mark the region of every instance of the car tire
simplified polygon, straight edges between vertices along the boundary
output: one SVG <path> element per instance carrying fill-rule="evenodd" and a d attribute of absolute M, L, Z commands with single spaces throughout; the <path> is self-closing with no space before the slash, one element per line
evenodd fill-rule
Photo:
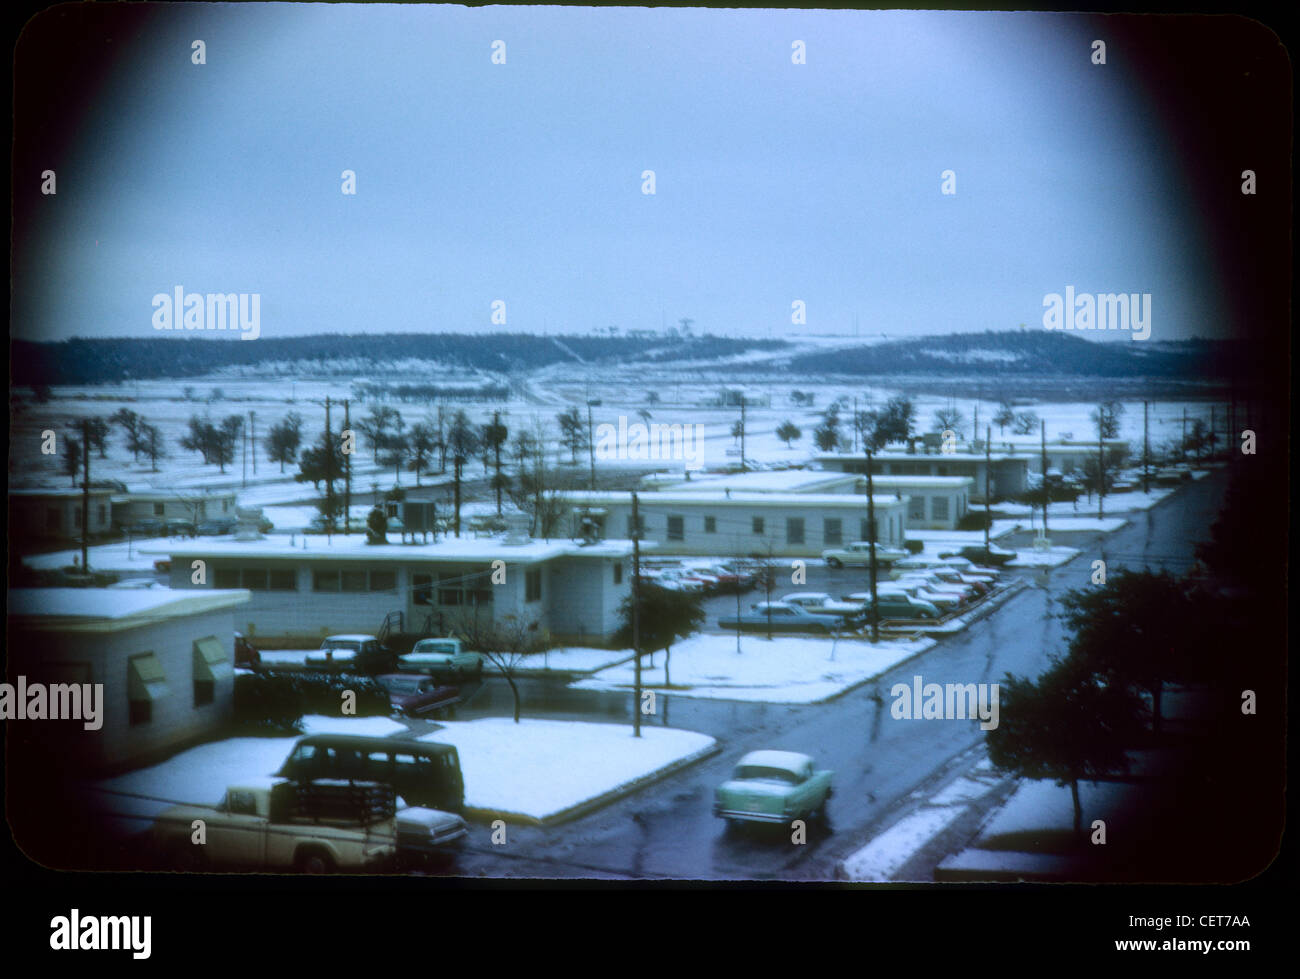
<path fill-rule="evenodd" d="M 295 862 L 295 868 L 299 873 L 321 875 L 334 873 L 334 863 L 328 854 L 315 850 L 309 850 L 297 855 Z"/>
<path fill-rule="evenodd" d="M 843 567 L 842 561 L 837 558 L 827 558 L 827 566 L 833 569 L 839 569 Z"/>

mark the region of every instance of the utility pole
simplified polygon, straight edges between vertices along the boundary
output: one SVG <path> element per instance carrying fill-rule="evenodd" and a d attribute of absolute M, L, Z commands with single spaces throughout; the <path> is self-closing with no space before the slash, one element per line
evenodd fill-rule
<path fill-rule="evenodd" d="M 594 493 L 596 489 L 596 484 L 594 460 L 594 445 L 592 415 L 592 400 L 588 396 L 587 401 L 590 477 L 590 491 Z M 500 512 L 500 492 L 498 488 L 498 512 Z M 494 427 L 497 421 L 498 417 L 494 412 Z"/>
<path fill-rule="evenodd" d="M 242 460 L 241 488 L 247 488 L 248 462 L 248 446 L 249 434 L 247 429 L 243 429 L 241 441 L 243 450 L 241 454 Z"/>
<path fill-rule="evenodd" d="M 1105 468 L 1103 428 L 1099 418 L 1098 429 L 1098 445 L 1099 449 L 1098 466 L 1098 498 L 1099 502 L 1098 519 L 1104 519 Z"/>
<path fill-rule="evenodd" d="M 851 452 L 857 452 L 858 420 L 857 397 L 853 396 L 853 413 L 851 421 Z M 856 316 L 855 318 L 855 337 L 856 335 Z"/>
<path fill-rule="evenodd" d="M 1210 446 L 1210 459 L 1213 460 L 1215 451 L 1217 438 L 1216 435 L 1217 421 L 1216 406 L 1211 404 L 1211 418 L 1209 432 L 1210 436 L 1209 440 Z"/>
<path fill-rule="evenodd" d="M 334 528 L 335 508 L 332 465 L 333 459 L 333 439 L 330 413 L 331 403 L 328 395 L 325 400 L 325 476 L 327 500 L 327 516 L 326 521 L 327 535 L 332 536 Z"/>
<path fill-rule="evenodd" d="M 633 552 L 632 609 L 631 626 L 635 668 L 633 715 L 634 715 L 634 737 L 640 737 L 641 682 L 641 656 L 639 647 L 640 577 L 640 563 L 639 546 L 640 528 L 638 495 L 634 490 L 631 495 L 632 499 L 632 530 Z"/>
<path fill-rule="evenodd" d="M 89 574 L 88 557 L 89 509 L 90 475 L 89 470 L 89 419 L 83 419 L 81 423 L 83 456 L 82 463 L 83 472 L 82 519 L 81 561 L 83 573 Z"/>
<path fill-rule="evenodd" d="M 1050 498 L 1049 487 L 1047 477 L 1048 461 L 1045 438 L 1045 420 L 1040 420 L 1040 441 L 1043 500 L 1043 536 L 1046 537 L 1048 533 L 1048 510 Z"/>
<path fill-rule="evenodd" d="M 1184 464 L 1186 463 L 1187 420 L 1187 410 L 1185 405 L 1182 411 L 1182 429 L 1181 454 L 1181 459 Z"/>
<path fill-rule="evenodd" d="M 987 426 L 986 430 L 985 469 L 985 502 L 986 518 L 984 528 L 984 547 L 987 559 L 990 546 L 990 529 L 991 519 L 990 496 L 991 448 L 991 426 Z"/>
<path fill-rule="evenodd" d="M 344 453 L 345 484 L 344 493 L 344 536 L 350 535 L 351 482 L 351 453 Z M 344 399 L 345 418 L 344 431 L 350 430 L 350 399 Z"/>
<path fill-rule="evenodd" d="M 869 573 L 869 583 L 871 598 L 872 642 L 879 642 L 879 625 L 877 583 L 876 525 L 874 511 L 873 456 L 871 445 L 866 444 L 866 484 L 868 511 Z"/>
<path fill-rule="evenodd" d="M 1144 436 L 1143 459 L 1143 493 L 1149 493 L 1149 403 L 1145 400 L 1143 404 L 1144 410 Z"/>
<path fill-rule="evenodd" d="M 250 424 L 250 442 L 252 458 L 252 470 L 255 477 L 257 471 L 256 466 L 256 441 L 255 418 L 255 411 L 250 410 L 249 414 Z"/>
<path fill-rule="evenodd" d="M 740 393 L 741 406 L 741 472 L 747 472 L 746 453 L 746 398 L 743 389 Z"/>

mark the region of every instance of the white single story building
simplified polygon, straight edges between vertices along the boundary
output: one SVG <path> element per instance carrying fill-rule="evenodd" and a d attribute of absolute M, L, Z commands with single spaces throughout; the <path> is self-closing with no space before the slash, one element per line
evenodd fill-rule
<path fill-rule="evenodd" d="M 61 489 L 11 489 L 9 493 L 10 525 L 14 536 L 24 539 L 46 538 L 51 539 L 69 539 L 80 538 L 82 529 L 83 490 L 74 488 Z M 91 488 L 89 494 L 88 528 L 92 536 L 110 533 L 112 527 L 112 490 L 101 488 Z"/>
<path fill-rule="evenodd" d="M 325 537 L 303 535 L 292 542 L 283 538 L 240 541 L 197 540 L 156 550 L 171 558 L 171 586 L 175 589 L 247 589 L 252 597 L 241 613 L 238 627 L 250 636 L 305 641 L 339 633 L 378 633 L 389 614 L 398 613 L 394 631 L 435 636 L 453 633 L 461 616 L 490 616 L 498 623 L 508 615 L 565 640 L 604 640 L 618 629 L 620 604 L 630 593 L 630 541 L 611 540 L 588 546 L 566 539 L 546 542 L 508 536 L 447 538 L 431 543 L 367 545 L 364 535 Z"/>
<path fill-rule="evenodd" d="M 1090 460 L 1095 464 L 1098 452 L 1098 442 L 1094 441 L 1064 441 L 1050 442 L 1046 443 L 1047 468 L 1065 474 L 1082 472 L 1086 461 Z M 1028 455 L 1030 471 L 1041 475 L 1043 468 L 1042 464 L 1043 452 L 1041 446 L 1025 446 L 1024 449 Z M 1129 442 L 1123 439 L 1108 439 L 1104 441 L 1108 463 L 1116 451 L 1131 453 L 1132 448 Z M 1140 449 L 1139 445 L 1138 452 L 1140 458 Z"/>
<path fill-rule="evenodd" d="M 958 452 L 947 454 L 941 452 L 929 453 L 887 449 L 873 454 L 873 475 L 894 476 L 932 476 L 964 477 L 972 479 L 969 502 L 984 503 L 986 459 L 983 453 Z M 1023 493 L 1027 489 L 1030 453 L 992 452 L 988 461 L 989 492 L 994 501 Z M 863 454 L 827 453 L 814 457 L 825 470 L 866 474 L 866 458 Z"/>
<path fill-rule="evenodd" d="M 236 517 L 236 493 L 231 491 L 192 494 L 162 491 L 139 492 L 117 493 L 112 498 L 112 524 L 117 527 L 128 527 L 145 520 L 181 520 L 197 524 L 205 520 L 223 516 Z"/>
<path fill-rule="evenodd" d="M 845 493 L 731 492 L 727 489 L 702 491 L 656 491 L 639 494 L 642 541 L 654 544 L 656 554 L 744 557 L 761 553 L 784 557 L 818 557 L 824 549 L 866 539 L 869 534 L 866 498 Z M 590 522 L 598 539 L 608 533 L 626 537 L 632 534 L 631 499 L 629 492 L 568 492 L 561 496 L 573 507 L 571 533 L 581 537 L 583 522 Z M 905 535 L 905 500 L 876 494 L 874 504 L 878 543 L 900 547 Z"/>
<path fill-rule="evenodd" d="M 822 470 L 801 470 L 793 469 L 704 476 L 668 485 L 664 479 L 657 481 L 655 487 L 679 493 L 728 491 L 734 494 L 748 492 L 814 494 L 855 494 L 864 498 L 866 491 L 866 476 Z M 873 479 L 873 490 L 877 496 L 888 495 L 904 499 L 907 504 L 906 527 L 920 529 L 955 529 L 963 516 L 968 512 L 974 479 L 964 476 L 911 476 L 875 475 Z M 651 501 L 654 497 L 647 492 L 644 498 Z"/>
<path fill-rule="evenodd" d="M 8 733 L 29 733 L 44 749 L 55 743 L 77 761 L 93 769 L 118 769 L 140 765 L 220 731 L 231 717 L 233 699 L 235 608 L 250 600 L 243 590 L 179 591 L 171 589 L 51 588 L 11 590 L 8 595 L 9 648 L 6 682 L 16 684 L 20 675 L 29 689 L 35 684 L 103 684 L 103 695 L 99 729 L 89 730 L 78 720 L 12 720 L 5 723 Z"/>

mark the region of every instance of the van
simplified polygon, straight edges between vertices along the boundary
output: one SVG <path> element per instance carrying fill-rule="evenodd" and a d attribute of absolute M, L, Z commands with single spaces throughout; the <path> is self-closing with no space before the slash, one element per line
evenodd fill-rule
<path fill-rule="evenodd" d="M 321 779 L 344 779 L 386 783 L 409 805 L 459 813 L 463 809 L 464 786 L 456 747 L 445 744 L 360 736 L 312 735 L 298 739 L 277 775 L 297 781 Z"/>

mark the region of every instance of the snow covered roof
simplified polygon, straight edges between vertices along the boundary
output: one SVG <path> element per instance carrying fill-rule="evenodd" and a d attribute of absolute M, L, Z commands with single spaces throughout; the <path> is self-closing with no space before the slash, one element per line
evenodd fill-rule
<path fill-rule="evenodd" d="M 346 536 L 300 535 L 292 546 L 282 534 L 251 541 L 217 540 L 162 544 L 140 549 L 142 553 L 170 555 L 173 560 L 200 558 L 248 558 L 305 561 L 337 560 L 379 562 L 488 562 L 498 559 L 514 562 L 532 563 L 567 557 L 602 558 L 620 558 L 632 553 L 632 541 L 615 539 L 584 545 L 566 538 L 548 541 L 530 540 L 515 544 L 507 543 L 504 536 L 449 538 L 426 544 L 404 544 L 368 545 L 364 533 Z"/>
<path fill-rule="evenodd" d="M 852 509 L 865 508 L 866 498 L 863 494 L 831 493 L 727 492 L 723 489 L 694 492 L 678 490 L 648 492 L 640 496 L 641 507 L 659 509 L 665 504 L 677 506 L 707 505 L 716 507 L 720 505 L 769 506 L 810 506 Z M 598 504 L 631 506 L 629 493 L 609 491 L 563 493 L 562 497 L 576 504 Z M 874 505 L 884 507 L 902 505 L 895 496 L 875 494 Z"/>
<path fill-rule="evenodd" d="M 8 614 L 11 620 L 21 621 L 24 625 L 71 631 L 118 631 L 156 622 L 232 607 L 250 601 L 250 591 L 240 589 L 220 590 L 127 589 L 91 588 L 34 588 L 11 590 L 8 594 Z"/>
<path fill-rule="evenodd" d="M 808 491 L 850 480 L 852 475 L 828 470 L 776 470 L 704 477 L 686 480 L 679 477 L 671 483 L 674 492 L 698 492 L 729 489 L 735 492 L 789 492 Z"/>
<path fill-rule="evenodd" d="M 8 491 L 10 496 L 18 496 L 64 498 L 80 498 L 84 491 L 80 488 L 12 488 Z M 99 487 L 92 487 L 88 494 L 92 496 L 112 495 L 115 491 L 107 488 Z"/>
<path fill-rule="evenodd" d="M 878 461 L 930 461 L 949 464 L 968 462 L 977 463 L 985 461 L 985 453 L 958 452 L 949 454 L 917 452 L 912 453 L 902 449 L 893 449 L 874 453 L 873 458 Z M 865 454 L 827 453 L 813 457 L 820 463 L 833 462 L 851 462 L 855 464 L 865 464 Z M 1000 452 L 994 451 L 989 454 L 992 462 L 1017 461 L 1029 461 L 1029 448 L 1026 444 L 1024 453 Z"/>

